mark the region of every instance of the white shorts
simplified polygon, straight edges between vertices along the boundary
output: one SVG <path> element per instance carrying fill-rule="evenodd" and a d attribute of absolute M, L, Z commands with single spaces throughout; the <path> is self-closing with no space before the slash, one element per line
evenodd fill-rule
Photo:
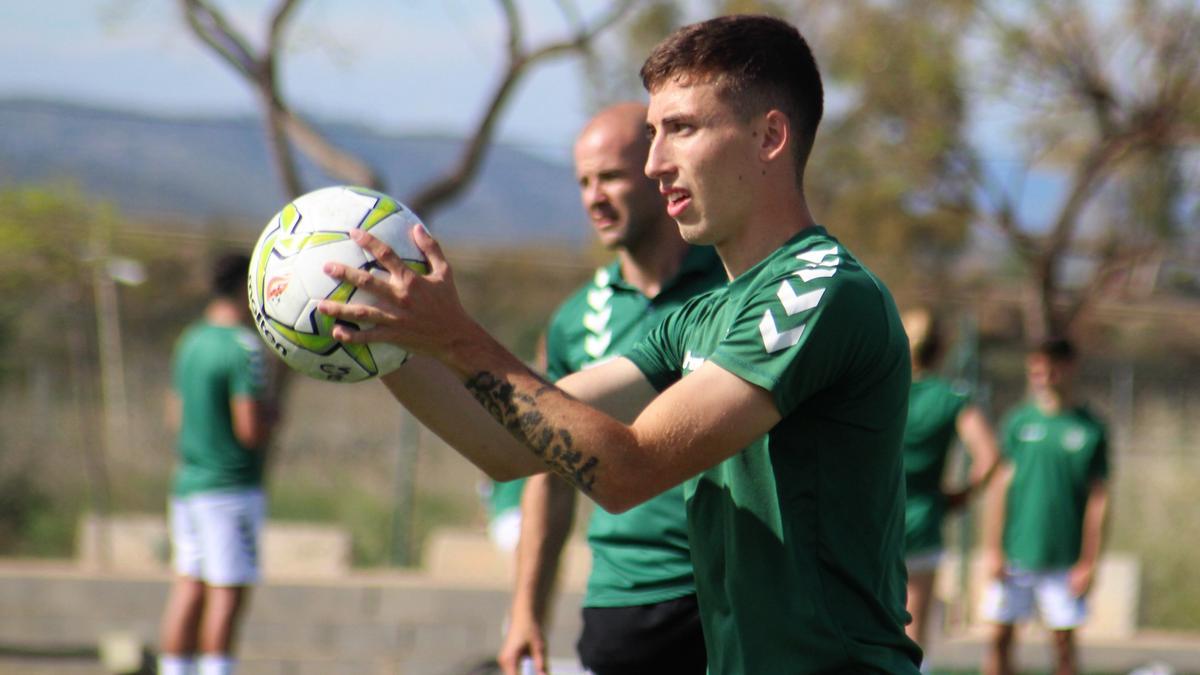
<path fill-rule="evenodd" d="M 985 591 L 981 608 L 981 614 L 985 620 L 1002 624 L 1012 624 L 1032 616 L 1035 606 L 1043 624 L 1051 630 L 1069 630 L 1077 628 L 1084 623 L 1087 613 L 1085 598 L 1073 595 L 1068 582 L 1068 569 L 1060 569 L 1034 572 L 1011 568 L 1006 571 L 1005 579 L 992 581 Z"/>
<path fill-rule="evenodd" d="M 905 559 L 905 565 L 909 574 L 936 572 L 944 556 L 944 550 L 939 548 L 907 556 Z"/>
<path fill-rule="evenodd" d="M 506 553 L 515 551 L 520 538 L 521 524 L 521 513 L 519 508 L 514 508 L 503 512 L 492 518 L 488 525 L 488 535 L 493 544 Z"/>
<path fill-rule="evenodd" d="M 251 584 L 259 579 L 258 543 L 265 518 L 265 497 L 261 488 L 201 493 L 169 499 L 169 511 L 174 569 L 178 574 L 198 579 L 212 586 L 239 586 Z"/>

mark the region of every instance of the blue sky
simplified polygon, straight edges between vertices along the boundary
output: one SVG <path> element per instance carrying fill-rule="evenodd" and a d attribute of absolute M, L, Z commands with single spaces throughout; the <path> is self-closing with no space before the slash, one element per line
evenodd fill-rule
<path fill-rule="evenodd" d="M 481 0 L 305 0 L 293 20 L 282 72 L 284 94 L 300 109 L 320 116 L 362 122 L 389 132 L 427 131 L 459 133 L 469 128 L 480 112 L 484 98 L 498 77 L 502 56 L 502 21 L 494 3 Z M 177 114 L 257 113 L 248 85 L 195 38 L 186 27 L 176 0 L 56 0 L 53 14 L 34 2 L 0 2 L 0 63 L 13 64 L 0 70 L 0 97 L 31 95 Z M 587 116 L 577 60 L 562 60 L 538 66 L 524 79 L 500 125 L 501 138 L 568 160 L 571 139 Z M 526 0 L 529 41 L 563 34 L 563 23 L 552 0 Z M 251 40 L 259 40 L 270 3 L 263 0 L 217 0 L 218 6 L 237 9 L 230 17 Z"/>
<path fill-rule="evenodd" d="M 288 49 L 282 61 L 283 92 L 302 111 L 325 118 L 361 122 L 387 133 L 433 132 L 461 134 L 472 126 L 501 70 L 504 23 L 492 0 L 304 0 L 289 27 Z M 35 96 L 183 115 L 259 114 L 249 87 L 187 30 L 177 0 L 56 0 L 53 15 L 34 2 L 0 1 L 0 63 L 13 65 L 0 69 L 0 97 Z M 577 58 L 543 63 L 528 73 L 502 116 L 499 137 L 565 163 L 569 162 L 571 139 L 587 118 L 587 98 Z M 1012 168 L 1012 133 L 1001 110 L 976 110 L 975 135 L 1002 175 Z M 555 0 L 521 0 L 530 44 L 566 34 Z M 272 0 L 213 0 L 252 41 L 260 40 Z M 1026 216 L 1043 222 L 1061 189 L 1036 174 L 1021 204 Z M 580 1 L 579 6 L 593 9 L 601 3 Z"/>

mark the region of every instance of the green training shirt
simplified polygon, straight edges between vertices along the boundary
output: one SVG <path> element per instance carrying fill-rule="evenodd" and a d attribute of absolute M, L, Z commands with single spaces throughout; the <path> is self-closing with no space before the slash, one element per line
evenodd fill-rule
<path fill-rule="evenodd" d="M 176 447 L 180 459 L 174 475 L 172 495 L 183 496 L 200 492 L 261 486 L 263 477 L 263 451 L 243 447 L 234 435 L 230 401 L 239 397 L 262 398 L 265 382 L 262 342 L 250 329 L 239 326 L 219 326 L 202 321 L 192 324 L 177 341 L 172 361 L 172 386 L 182 405 L 181 425 Z"/>
<path fill-rule="evenodd" d="M 719 260 L 711 248 L 691 248 L 675 277 L 651 300 L 622 278 L 619 262 L 597 270 L 592 280 L 567 299 L 553 316 L 547 335 L 548 376 L 554 380 L 626 352 L 669 314 L 693 296 L 724 285 L 727 279 Z M 587 607 L 622 607 L 651 604 L 693 594 L 695 589 L 687 535 L 683 489 L 681 485 L 617 516 L 596 505 L 592 512 L 587 535 L 593 561 L 583 605 Z"/>
<path fill-rule="evenodd" d="M 1011 412 L 1003 425 L 1004 457 L 1013 464 L 1014 474 L 1008 493 L 1004 534 L 1004 551 L 1009 562 L 1026 570 L 1049 570 L 1069 567 L 1079 560 L 1084 514 L 1089 489 L 1094 480 L 1107 478 L 1109 468 L 1107 435 L 1103 423 L 1086 408 L 1079 406 L 1051 415 L 1044 414 L 1033 403 L 1025 403 Z"/>
<path fill-rule="evenodd" d="M 938 377 L 926 377 L 911 383 L 908 417 L 903 439 L 903 452 L 907 494 L 905 547 L 907 556 L 940 550 L 943 546 L 942 522 L 946 506 L 942 486 L 944 469 L 949 451 L 956 437 L 957 416 L 969 403 L 968 396 Z"/>
<path fill-rule="evenodd" d="M 911 374 L 907 341 L 889 291 L 822 228 L 814 226 L 800 233 L 722 289 L 689 302 L 630 352 L 629 357 L 660 391 L 709 361 L 770 393 L 783 418 L 767 435 L 685 484 L 696 583 L 711 672 L 723 674 L 861 672 L 916 673 L 921 650 L 905 636 L 905 572 L 903 563 L 904 491 L 901 446 Z"/>

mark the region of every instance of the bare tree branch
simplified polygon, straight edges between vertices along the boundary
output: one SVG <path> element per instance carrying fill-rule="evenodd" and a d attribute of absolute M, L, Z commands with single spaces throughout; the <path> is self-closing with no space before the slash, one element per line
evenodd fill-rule
<path fill-rule="evenodd" d="M 272 11 L 266 45 L 261 54 L 256 55 L 248 40 L 243 37 L 208 0 L 180 0 L 189 26 L 198 37 L 241 74 L 258 95 L 266 123 L 268 148 L 285 193 L 293 197 L 304 192 L 291 147 L 293 143 L 328 175 L 347 182 L 382 189 L 382 182 L 374 171 L 359 159 L 339 149 L 292 111 L 278 89 L 276 63 L 282 48 L 283 34 L 300 0 L 279 0 Z"/>
<path fill-rule="evenodd" d="M 1121 274 L 1135 267 L 1141 262 L 1159 252 L 1160 246 L 1154 244 L 1135 246 L 1111 240 L 1104 248 L 1095 271 L 1084 288 L 1080 290 L 1059 314 L 1059 319 L 1066 327 L 1075 324 L 1081 316 L 1097 302 L 1113 281 Z"/>
<path fill-rule="evenodd" d="M 1200 50 L 1196 45 L 1200 27 L 1195 6 L 1174 9 L 1161 4 L 1129 2 L 1127 16 L 1117 20 L 1120 35 L 1128 35 L 1142 59 L 1105 60 L 1117 48 L 1093 27 L 1087 5 L 1074 0 L 1044 0 L 1034 3 L 1031 14 L 1005 14 L 999 3 L 983 3 L 981 17 L 1008 50 L 1002 50 L 1000 96 L 1029 84 L 1052 102 L 1042 124 L 1031 126 L 1049 150 L 1053 148 L 1052 162 L 1067 167 L 1068 185 L 1045 235 L 1035 238 L 1003 190 L 986 191 L 997 204 L 988 216 L 1030 268 L 1032 294 L 1027 325 L 1038 332 L 1065 332 L 1121 272 L 1148 254 L 1146 247 L 1116 237 L 1108 243 L 1093 274 L 1082 288 L 1064 293 L 1059 276 L 1065 258 L 1079 249 L 1075 237 L 1105 184 L 1125 178 L 1140 153 L 1162 151 L 1200 136 L 1200 130 L 1189 128 L 1188 116 L 1200 100 Z M 1120 229 L 1136 229 L 1140 223 L 1123 223 Z M 1114 82 L 1132 80 L 1133 86 L 1116 87 Z"/>
<path fill-rule="evenodd" d="M 257 67 L 257 61 L 248 45 L 247 41 L 238 34 L 219 12 L 213 9 L 206 0 L 181 0 L 186 19 L 195 34 L 228 63 L 247 77 L 252 77 Z"/>
<path fill-rule="evenodd" d="M 527 51 L 521 44 L 522 28 L 519 15 L 511 0 L 499 0 L 507 21 L 509 58 L 506 70 L 493 90 L 481 118 L 476 124 L 455 166 L 443 176 L 435 179 L 419 189 L 406 201 L 414 211 L 427 216 L 461 192 L 474 177 L 491 142 L 499 116 L 517 83 L 527 70 L 535 64 L 564 54 L 586 50 L 591 41 L 599 34 L 619 20 L 633 5 L 635 0 L 621 0 L 591 26 L 580 26 L 571 38 L 546 44 Z"/>

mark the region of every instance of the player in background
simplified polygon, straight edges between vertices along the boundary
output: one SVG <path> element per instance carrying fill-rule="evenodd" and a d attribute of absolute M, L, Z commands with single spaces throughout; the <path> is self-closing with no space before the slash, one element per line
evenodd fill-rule
<path fill-rule="evenodd" d="M 591 119 L 575 141 L 574 162 L 581 199 L 600 244 L 616 253 L 616 260 L 600 270 L 556 310 L 547 333 L 547 377 L 552 381 L 619 356 L 690 297 L 725 284 L 726 274 L 710 247 L 692 247 L 682 240 L 655 184 L 642 173 L 649 145 L 645 131 L 646 105 L 629 101 L 605 108 Z M 682 486 L 677 486 L 620 515 L 594 508 L 588 530 L 592 567 L 583 604 L 583 631 L 577 646 L 582 665 L 595 674 L 705 673 L 706 661 L 689 549 Z M 577 494 L 575 488 L 552 474 L 544 473 L 528 478 L 521 504 L 521 530 L 510 628 L 497 659 L 506 674 L 518 675 L 521 659 L 532 656 L 538 673 L 546 673 L 545 617 L 562 549 L 569 533 Z"/>
<path fill-rule="evenodd" d="M 1011 658 L 1015 622 L 1029 618 L 1036 607 L 1042 622 L 1053 634 L 1056 675 L 1077 673 L 1074 632 L 1086 619 L 1086 599 L 1099 560 L 1108 513 L 1109 450 L 1105 425 L 1075 397 L 1073 385 L 1077 355 L 1071 342 L 1053 337 L 1043 342 L 1026 356 L 1026 370 L 1029 399 L 1008 414 L 1002 428 L 1003 458 L 998 478 L 990 489 L 985 520 L 985 553 L 992 582 L 985 592 L 982 608 L 983 616 L 996 624 L 983 669 L 986 675 L 1009 675 L 1015 671 Z"/>
<path fill-rule="evenodd" d="M 522 516 L 521 503 L 526 478 L 521 478 L 511 481 L 487 481 L 480 489 L 484 499 L 488 517 L 487 531 L 489 540 L 499 549 L 507 554 L 516 551 L 521 531 Z"/>
<path fill-rule="evenodd" d="M 656 182 L 685 241 L 715 246 L 731 283 L 687 302 L 623 356 L 549 384 L 512 355 L 463 311 L 445 255 L 424 228 L 413 228 L 414 243 L 430 258 L 431 273 L 417 276 L 383 243 L 357 230 L 352 234 L 391 274 L 384 279 L 330 262 L 325 271 L 383 298 L 383 308 L 323 301 L 319 311 L 350 322 L 371 322 L 374 328 L 358 330 L 339 323 L 332 335 L 345 342 L 392 341 L 420 354 L 384 380 L 394 396 L 423 422 L 496 480 L 553 470 L 610 512 L 623 512 L 685 481 L 689 541 L 711 674 L 869 672 L 916 675 L 921 649 L 905 634 L 904 492 L 901 444 L 908 404 L 910 365 L 906 338 L 890 292 L 839 241 L 812 220 L 803 191 L 804 170 L 822 112 L 822 84 L 808 44 L 793 26 L 771 17 L 736 15 L 685 26 L 659 43 L 641 69 L 650 96 L 646 123 L 651 142 L 645 173 Z"/>
<path fill-rule="evenodd" d="M 935 374 L 944 351 L 944 340 L 939 319 L 929 308 L 908 309 L 901 317 L 908 336 L 912 361 L 912 383 L 903 446 L 906 483 L 905 560 L 908 573 L 907 608 L 913 619 L 907 626 L 907 634 L 925 649 L 927 667 L 929 651 L 926 641 L 931 603 L 938 565 L 944 553 L 942 530 L 944 514 L 965 506 L 970 497 L 984 488 L 997 467 L 999 452 L 993 431 L 984 413 L 966 394 Z M 947 492 L 943 488 L 946 462 L 956 437 L 962 441 L 970 457 L 970 481 L 965 487 Z"/>
<path fill-rule="evenodd" d="M 167 404 L 168 427 L 178 432 L 178 457 L 168 509 L 175 577 L 162 619 L 159 670 L 160 675 L 225 675 L 234 671 L 233 649 L 239 622 L 251 585 L 259 578 L 258 539 L 265 515 L 263 484 L 265 450 L 275 416 L 268 402 L 261 341 L 247 325 L 246 277 L 250 259 L 243 255 L 225 255 L 215 262 L 212 279 L 212 294 L 201 319 L 187 328 L 177 342 L 172 360 L 172 385 Z"/>

